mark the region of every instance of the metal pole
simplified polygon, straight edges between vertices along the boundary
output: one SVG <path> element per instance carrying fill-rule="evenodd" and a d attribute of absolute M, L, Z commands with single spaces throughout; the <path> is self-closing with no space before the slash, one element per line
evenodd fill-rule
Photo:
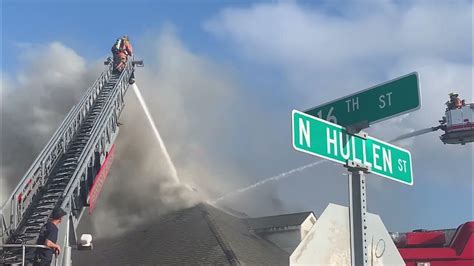
<path fill-rule="evenodd" d="M 349 208 L 351 240 L 351 263 L 353 266 L 368 265 L 367 227 L 366 220 L 367 222 L 366 194 L 365 177 L 363 170 L 359 167 L 348 167 L 349 173 L 349 192 L 350 208 Z"/>
<path fill-rule="evenodd" d="M 62 257 L 62 265 L 67 266 L 71 266 L 72 264 L 71 260 L 72 262 L 71 254 L 72 256 L 69 240 L 70 228 L 71 224 L 71 219 L 70 215 L 67 216 L 67 220 L 65 237 L 64 241 Z"/>
<path fill-rule="evenodd" d="M 0 249 L 9 248 L 22 248 L 22 260 L 21 265 L 28 265 L 28 263 L 25 264 L 26 250 L 26 248 L 35 248 L 50 249 L 49 247 L 45 245 L 29 244 L 0 244 Z M 16 263 L 15 265 L 17 265 Z"/>
<path fill-rule="evenodd" d="M 22 246 L 22 266 L 26 265 L 25 264 L 25 246 Z"/>
<path fill-rule="evenodd" d="M 66 266 L 70 266 L 72 265 L 72 261 L 71 254 L 72 256 L 71 247 L 68 245 L 66 245 L 63 251 L 63 263 L 62 265 Z"/>

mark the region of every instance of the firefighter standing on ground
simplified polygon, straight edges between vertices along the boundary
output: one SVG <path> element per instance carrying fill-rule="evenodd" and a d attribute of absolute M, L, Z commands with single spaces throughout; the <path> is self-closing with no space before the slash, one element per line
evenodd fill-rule
<path fill-rule="evenodd" d="M 127 62 L 128 56 L 133 56 L 133 50 L 128 38 L 128 36 L 123 36 L 116 41 L 112 48 L 114 70 L 120 72 L 122 72 L 125 67 Z"/>

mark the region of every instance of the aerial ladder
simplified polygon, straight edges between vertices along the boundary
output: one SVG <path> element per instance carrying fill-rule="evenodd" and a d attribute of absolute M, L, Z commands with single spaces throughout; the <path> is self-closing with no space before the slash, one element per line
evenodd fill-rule
<path fill-rule="evenodd" d="M 103 64 L 107 65 L 97 80 L 87 90 L 77 105 L 72 108 L 66 116 L 64 120 L 0 209 L 0 265 L 26 265 L 32 262 L 35 248 L 42 248 L 35 245 L 42 227 L 48 220 L 54 208 L 60 207 L 67 212 L 59 227 L 57 244 L 62 247 L 60 255 L 54 259 L 60 265 L 71 265 L 71 247 L 90 249 L 90 235 L 86 235 L 82 240 L 78 238 L 76 230 L 83 214 L 88 207 L 90 212 L 96 201 L 109 170 L 114 155 L 114 143 L 119 132 L 119 118 L 124 106 L 124 98 L 129 86 L 133 81 L 135 66 L 144 66 L 142 61 L 129 60 L 121 73 L 115 73 L 110 58 Z"/>

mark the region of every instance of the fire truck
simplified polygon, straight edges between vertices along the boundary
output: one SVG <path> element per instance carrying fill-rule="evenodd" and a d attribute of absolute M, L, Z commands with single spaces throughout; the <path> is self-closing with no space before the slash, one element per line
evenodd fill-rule
<path fill-rule="evenodd" d="M 407 266 L 474 266 L 474 221 L 470 221 L 461 225 L 456 229 L 432 230 L 415 230 L 411 232 L 403 233 L 391 233 L 392 237 L 401 255 Z"/>

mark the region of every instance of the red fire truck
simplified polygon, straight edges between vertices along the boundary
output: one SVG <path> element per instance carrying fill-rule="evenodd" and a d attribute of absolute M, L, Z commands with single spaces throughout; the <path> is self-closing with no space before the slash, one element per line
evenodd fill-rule
<path fill-rule="evenodd" d="M 404 233 L 392 233 L 392 237 L 401 255 L 407 266 L 474 266 L 474 220 L 460 225 L 457 229 L 439 230 L 416 230 L 412 232 Z"/>

